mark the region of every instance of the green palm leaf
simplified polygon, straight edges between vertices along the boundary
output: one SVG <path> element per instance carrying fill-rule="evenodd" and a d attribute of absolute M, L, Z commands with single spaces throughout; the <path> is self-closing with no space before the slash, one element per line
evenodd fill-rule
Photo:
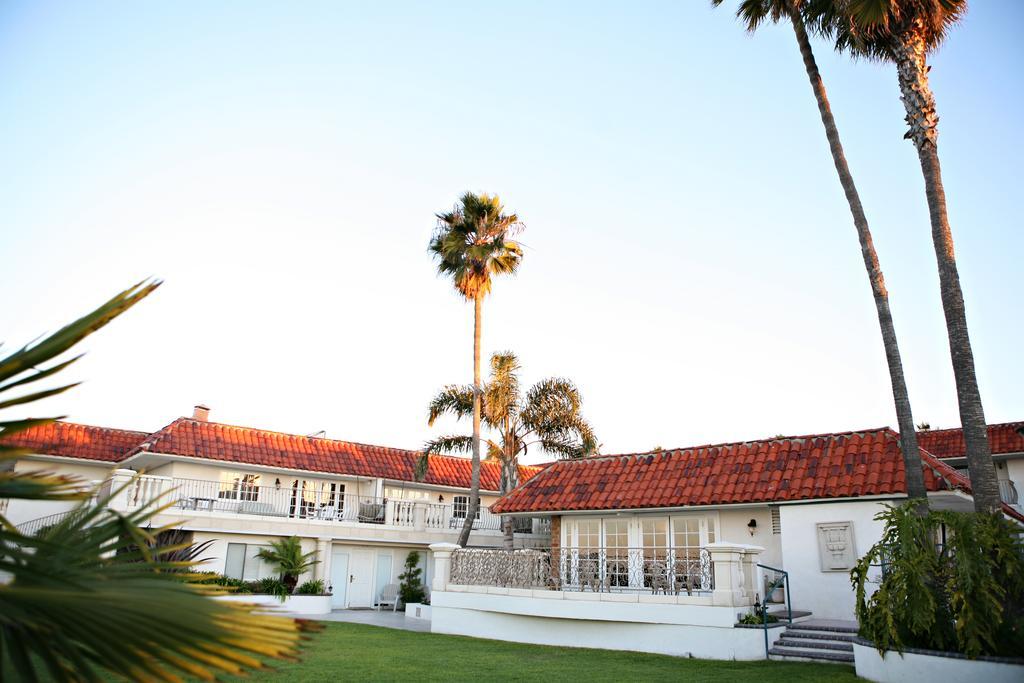
<path fill-rule="evenodd" d="M 108 509 L 109 501 L 120 492 L 115 490 L 93 504 L 82 502 L 50 526 L 29 537 L 0 516 L 0 574 L 8 578 L 0 586 L 0 671 L 12 671 L 18 680 L 100 681 L 108 671 L 132 680 L 179 681 L 182 674 L 213 681 L 216 672 L 236 674 L 266 666 L 264 659 L 296 657 L 301 627 L 293 620 L 255 614 L 250 606 L 210 599 L 224 589 L 187 582 L 195 561 L 182 543 L 160 543 L 164 529 L 146 530 L 161 509 L 155 502 L 123 514 Z M 72 383 L 7 398 L 7 392 L 57 375 L 81 356 L 53 363 L 57 357 L 156 290 L 160 282 L 143 282 L 115 296 L 96 310 L 65 327 L 0 359 L 0 409 L 23 405 L 70 390 Z M 0 498 L 54 500 L 84 499 L 92 496 L 82 480 L 53 474 L 14 471 L 12 461 L 30 450 L 0 442 L 0 459 L 8 461 L 0 471 Z M 52 422 L 57 418 L 0 420 L 0 441 Z"/>

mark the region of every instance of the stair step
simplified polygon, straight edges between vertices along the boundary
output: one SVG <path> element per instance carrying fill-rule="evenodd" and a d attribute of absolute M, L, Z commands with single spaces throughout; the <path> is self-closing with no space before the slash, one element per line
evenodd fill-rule
<path fill-rule="evenodd" d="M 853 645 L 849 642 L 828 641 L 820 640 L 807 640 L 791 638 L 784 634 L 780 639 L 776 641 L 775 645 L 779 647 L 787 647 L 811 649 L 817 649 L 848 652 L 853 652 Z"/>
<path fill-rule="evenodd" d="M 812 630 L 805 627 L 801 624 L 796 626 L 787 627 L 783 637 L 787 637 L 812 640 L 840 641 L 847 642 L 851 642 L 855 639 L 856 635 L 851 633 L 839 632 L 831 632 Z"/>
<path fill-rule="evenodd" d="M 856 624 L 851 622 L 848 626 L 842 622 L 830 622 L 812 619 L 802 622 L 798 628 L 809 630 L 829 632 L 855 634 L 859 631 Z"/>
<path fill-rule="evenodd" d="M 789 659 L 799 659 L 816 660 L 843 663 L 854 663 L 854 656 L 852 652 L 837 652 L 818 650 L 807 650 L 774 646 L 769 650 L 769 654 L 778 657 L 783 657 Z"/>

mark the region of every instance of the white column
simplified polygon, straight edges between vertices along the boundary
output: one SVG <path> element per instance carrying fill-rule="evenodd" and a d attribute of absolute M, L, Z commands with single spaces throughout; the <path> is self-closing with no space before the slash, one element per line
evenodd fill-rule
<path fill-rule="evenodd" d="M 426 531 L 426 504 L 419 502 L 415 502 L 413 509 L 413 526 L 415 531 Z"/>
<path fill-rule="evenodd" d="M 713 564 L 715 585 L 712 595 L 713 604 L 717 606 L 735 606 L 747 604 L 744 596 L 742 572 L 742 559 L 745 547 L 741 545 L 728 543 L 713 543 L 706 546 Z"/>
<path fill-rule="evenodd" d="M 742 573 L 744 580 L 744 592 L 746 599 L 750 602 L 754 602 L 755 596 L 759 595 L 762 589 L 759 585 L 758 580 L 759 573 L 756 565 L 760 554 L 764 551 L 764 547 L 748 545 L 744 548 L 742 560 Z M 766 597 L 761 596 L 762 603 Z"/>
<path fill-rule="evenodd" d="M 324 581 L 325 587 L 330 581 L 331 543 L 332 539 L 329 537 L 321 537 L 316 539 L 316 549 L 317 553 L 316 558 L 320 561 L 314 567 L 314 578 Z"/>
<path fill-rule="evenodd" d="M 101 496 L 111 496 L 107 506 L 116 510 L 125 510 L 134 505 L 132 499 L 135 485 L 131 483 L 137 472 L 127 469 L 116 469 L 111 474 L 108 482 L 103 485 Z"/>
<path fill-rule="evenodd" d="M 452 552 L 460 547 L 456 544 L 448 543 L 436 543 L 429 546 L 434 558 L 434 574 L 431 586 L 432 592 L 445 591 L 450 580 L 451 564 L 451 560 Z"/>

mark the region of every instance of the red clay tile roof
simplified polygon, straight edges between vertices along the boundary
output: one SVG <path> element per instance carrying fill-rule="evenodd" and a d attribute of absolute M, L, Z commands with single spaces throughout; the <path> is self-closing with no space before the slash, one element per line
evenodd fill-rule
<path fill-rule="evenodd" d="M 965 457 L 965 446 L 961 428 L 936 430 L 925 430 L 917 432 L 920 447 L 941 458 Z M 988 426 L 988 435 L 992 454 L 1024 453 L 1024 422 L 1010 422 L 1012 423 L 993 424 Z"/>
<path fill-rule="evenodd" d="M 595 457 L 554 463 L 490 507 L 496 513 L 614 510 L 805 500 L 905 493 L 904 467 L 896 433 L 887 427 L 857 432 L 791 437 L 639 454 Z M 928 453 L 922 453 L 926 487 L 931 491 L 957 489 L 970 490 L 966 479 Z"/>
<path fill-rule="evenodd" d="M 184 418 L 180 418 L 163 429 L 149 436 L 132 454 L 143 452 L 185 456 L 221 461 L 356 476 L 377 477 L 414 482 L 414 469 L 421 452 L 401 449 L 283 433 Z M 464 488 L 470 487 L 471 461 L 467 458 L 448 456 L 431 456 L 424 483 Z M 500 466 L 495 462 L 482 462 L 481 467 L 481 490 L 496 492 L 500 490 Z M 526 481 L 542 468 L 520 465 L 520 481 Z"/>
<path fill-rule="evenodd" d="M 4 440 L 4 445 L 30 449 L 32 453 L 111 462 L 116 462 L 125 458 L 127 453 L 142 442 L 149 434 L 144 432 L 107 428 L 60 421 L 32 428 L 14 435 Z"/>

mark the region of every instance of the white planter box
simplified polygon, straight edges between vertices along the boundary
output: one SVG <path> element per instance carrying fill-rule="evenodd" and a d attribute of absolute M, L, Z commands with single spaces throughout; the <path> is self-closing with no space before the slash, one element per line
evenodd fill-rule
<path fill-rule="evenodd" d="M 408 619 L 414 619 L 431 620 L 431 609 L 430 605 L 425 605 L 421 603 L 410 603 L 405 605 L 405 617 Z"/>
<path fill-rule="evenodd" d="M 987 683 L 1019 683 L 1024 680 L 1024 661 L 1001 658 L 982 658 L 971 660 L 957 653 L 943 653 L 925 650 L 909 649 L 901 656 L 898 652 L 886 651 L 883 657 L 867 640 L 857 640 L 853 644 L 856 672 L 858 676 L 877 683 L 933 683 L 937 681 L 957 682 L 962 681 L 983 681 Z"/>
<path fill-rule="evenodd" d="M 308 616 L 327 614 L 331 612 L 331 595 L 298 595 L 288 596 L 283 603 L 277 596 L 267 595 L 239 594 L 233 595 L 218 596 L 213 599 L 231 602 L 239 602 L 259 605 L 268 612 L 278 612 L 283 614 Z"/>

